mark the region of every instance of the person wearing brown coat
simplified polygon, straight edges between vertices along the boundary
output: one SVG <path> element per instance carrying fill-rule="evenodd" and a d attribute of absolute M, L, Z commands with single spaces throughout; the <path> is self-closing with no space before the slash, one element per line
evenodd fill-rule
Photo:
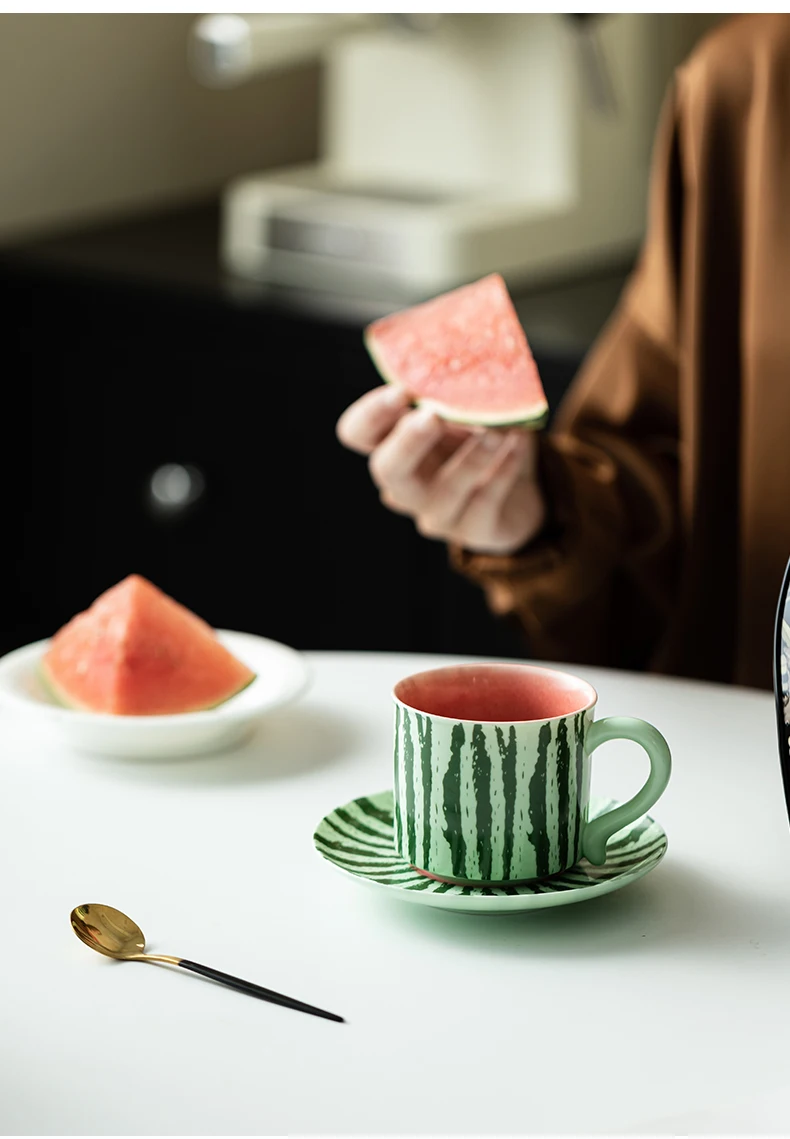
<path fill-rule="evenodd" d="M 790 15 L 734 16 L 707 36 L 672 78 L 655 140 L 646 239 L 616 311 L 572 384 L 548 432 L 466 432 L 410 406 L 407 393 L 381 386 L 348 408 L 337 425 L 341 442 L 368 456 L 384 505 L 413 517 L 422 534 L 447 541 L 454 566 L 483 587 L 493 613 L 517 617 L 525 630 L 529 654 L 540 659 L 638 668 L 759 687 L 771 686 L 773 615 L 790 548 Z"/>

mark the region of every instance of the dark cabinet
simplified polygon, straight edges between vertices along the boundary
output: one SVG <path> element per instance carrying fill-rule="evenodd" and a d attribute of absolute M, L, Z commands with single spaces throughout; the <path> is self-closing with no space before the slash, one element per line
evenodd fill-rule
<path fill-rule="evenodd" d="M 508 654 L 521 650 L 517 631 L 491 617 L 478 590 L 449 570 L 444 546 L 419 538 L 409 521 L 382 509 L 361 457 L 347 453 L 335 440 L 334 423 L 349 402 L 379 381 L 361 342 L 361 322 L 332 320 L 267 304 L 230 300 L 215 266 L 215 215 L 205 210 L 198 238 L 204 243 L 204 264 L 152 243 L 149 270 L 138 262 L 124 274 L 122 249 L 135 249 L 133 225 L 124 244 L 113 229 L 101 239 L 78 237 L 8 254 L 0 261 L 0 294 L 4 316 L 4 555 L 0 578 L 5 600 L 0 621 L 0 652 L 47 635 L 128 572 L 140 572 L 216 626 L 251 631 L 300 647 Z M 554 405 L 582 357 L 578 342 L 563 350 L 536 354 Z M 599 322 L 607 315 L 619 278 L 612 277 Z M 169 255 L 178 272 L 155 272 Z"/>

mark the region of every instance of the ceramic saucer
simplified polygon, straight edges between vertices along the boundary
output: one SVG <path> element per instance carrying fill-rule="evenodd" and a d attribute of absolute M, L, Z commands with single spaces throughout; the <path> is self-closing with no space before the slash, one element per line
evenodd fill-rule
<path fill-rule="evenodd" d="M 667 850 L 667 837 L 662 827 L 648 815 L 614 835 L 608 844 L 606 864 L 597 868 L 584 859 L 565 873 L 539 883 L 501 888 L 454 886 L 429 879 L 415 872 L 394 848 L 393 791 L 384 792 L 356 799 L 328 814 L 320 823 L 313 837 L 317 851 L 336 868 L 356 881 L 389 893 L 404 900 L 440 908 L 475 913 L 511 913 L 585 901 L 617 890 L 642 877 L 658 865 Z M 590 805 L 590 820 L 618 805 L 615 800 L 593 800 Z"/>

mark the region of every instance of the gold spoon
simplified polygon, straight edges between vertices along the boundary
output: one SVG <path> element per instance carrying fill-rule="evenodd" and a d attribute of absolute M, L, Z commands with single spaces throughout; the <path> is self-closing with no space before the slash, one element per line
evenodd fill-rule
<path fill-rule="evenodd" d="M 172 956 L 145 953 L 145 939 L 141 930 L 128 916 L 109 906 L 94 904 L 77 906 L 71 913 L 71 925 L 78 938 L 95 951 L 118 960 L 135 960 L 179 966 L 244 993 L 277 1004 L 338 1022 L 344 1022 L 344 1018 L 260 986 L 188 960 Z"/>

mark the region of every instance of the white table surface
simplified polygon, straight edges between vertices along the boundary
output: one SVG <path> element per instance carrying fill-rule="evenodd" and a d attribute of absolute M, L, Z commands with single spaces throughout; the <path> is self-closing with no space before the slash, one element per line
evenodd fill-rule
<path fill-rule="evenodd" d="M 271 715 L 244 748 L 218 757 L 173 761 L 110 760 L 67 752 L 55 738 L 7 716 L 0 721 L 0 1129 L 3 1134 L 789 1134 L 790 1126 L 790 837 L 779 773 L 772 697 L 765 693 L 578 668 L 600 691 L 598 713 L 643 716 L 665 732 L 674 755 L 673 779 L 653 813 L 667 829 L 670 852 L 654 873 L 618 893 L 589 902 L 531 914 L 479 917 L 409 905 L 351 882 L 318 857 L 310 837 L 322 814 L 349 799 L 390 786 L 391 684 L 440 657 L 314 653 L 312 688 L 298 704 Z M 126 911 L 144 928 L 150 950 L 192 958 L 338 1012 L 349 1019 L 343 1026 L 262 1003 L 176 970 L 104 959 L 82 947 L 69 928 L 69 911 L 82 902 L 105 902 Z M 636 746 L 614 742 L 595 754 L 593 792 L 627 797 L 644 778 L 646 764 Z"/>

